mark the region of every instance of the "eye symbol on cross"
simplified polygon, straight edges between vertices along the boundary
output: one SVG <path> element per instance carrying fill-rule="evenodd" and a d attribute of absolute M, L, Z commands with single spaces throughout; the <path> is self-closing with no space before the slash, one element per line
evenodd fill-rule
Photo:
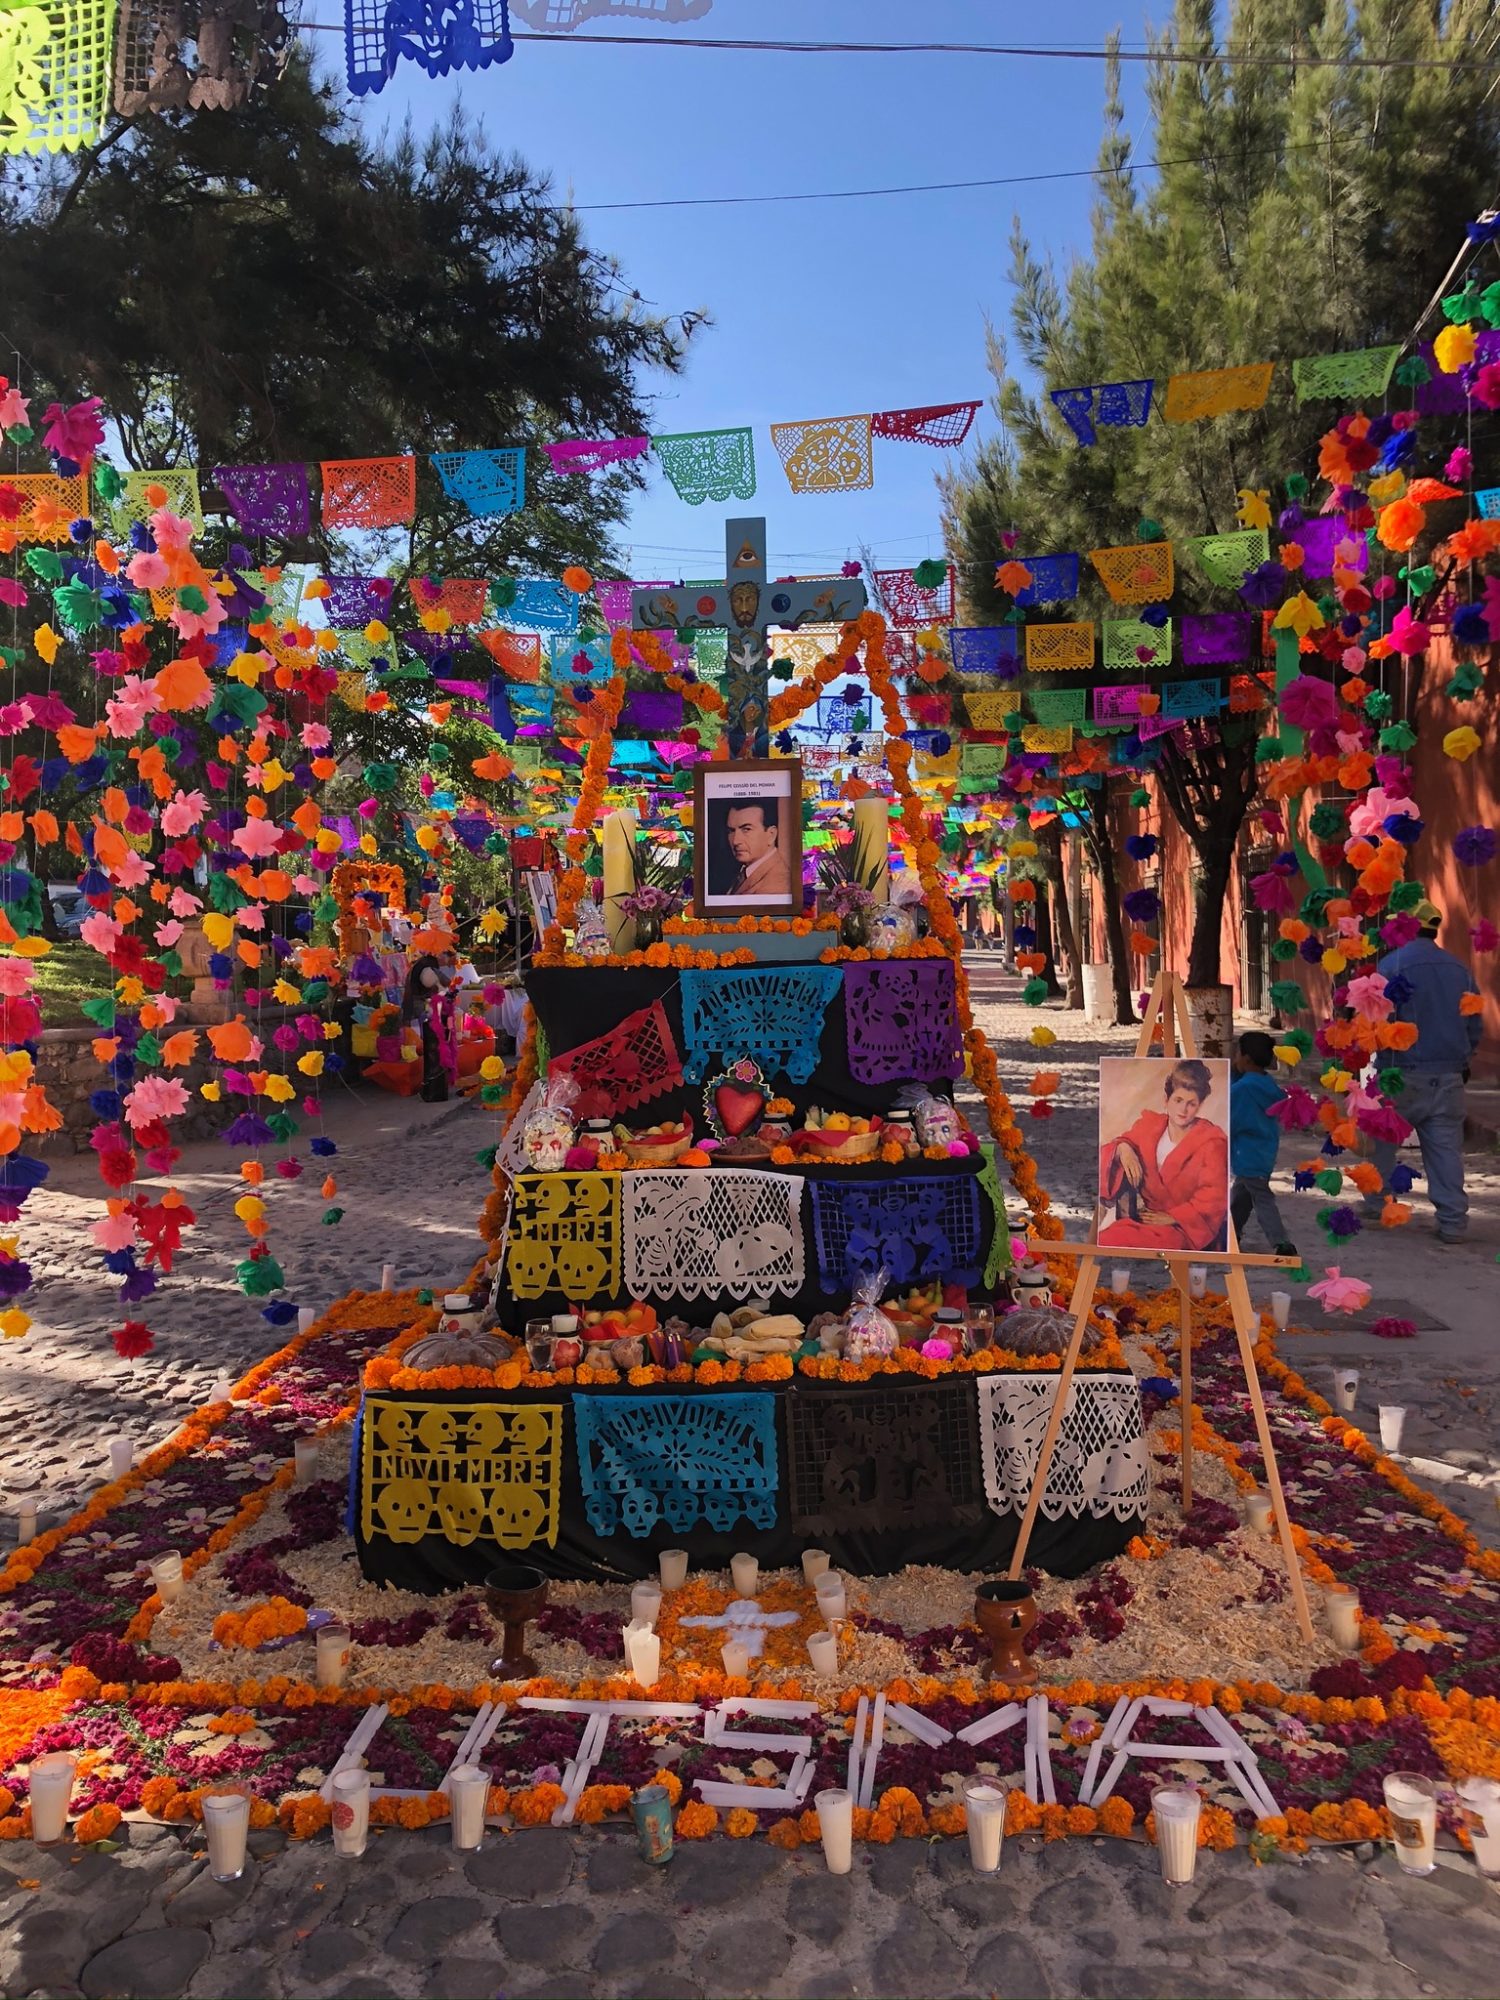
<path fill-rule="evenodd" d="M 720 1616 L 706 1615 L 680 1618 L 683 1627 L 698 1627 L 725 1630 L 727 1638 L 742 1644 L 751 1659 L 758 1658 L 763 1651 L 767 1629 L 796 1624 L 799 1615 L 795 1612 L 766 1612 L 755 1599 L 734 1599 Z"/>

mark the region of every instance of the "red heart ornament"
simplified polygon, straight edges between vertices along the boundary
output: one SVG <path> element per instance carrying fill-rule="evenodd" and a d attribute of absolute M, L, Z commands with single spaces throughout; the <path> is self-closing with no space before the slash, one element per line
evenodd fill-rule
<path fill-rule="evenodd" d="M 767 1100 L 763 1092 L 751 1087 L 733 1084 L 722 1084 L 715 1090 L 714 1105 L 718 1117 L 729 1137 L 736 1138 L 743 1135 L 754 1121 L 763 1111 Z"/>

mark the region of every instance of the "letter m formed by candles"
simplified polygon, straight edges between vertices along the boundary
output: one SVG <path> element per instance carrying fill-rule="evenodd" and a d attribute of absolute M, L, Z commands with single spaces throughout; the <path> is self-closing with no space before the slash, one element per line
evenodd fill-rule
<path fill-rule="evenodd" d="M 808 624 L 848 623 L 867 607 L 867 593 L 861 580 L 841 578 L 768 582 L 765 519 L 729 519 L 726 524 L 726 581 L 720 585 L 638 589 L 632 597 L 632 623 L 635 630 L 674 630 L 681 636 L 719 627 L 728 632 L 724 688 L 729 746 L 735 756 L 765 757 L 769 751 L 768 708 L 769 628 L 797 629 Z"/>

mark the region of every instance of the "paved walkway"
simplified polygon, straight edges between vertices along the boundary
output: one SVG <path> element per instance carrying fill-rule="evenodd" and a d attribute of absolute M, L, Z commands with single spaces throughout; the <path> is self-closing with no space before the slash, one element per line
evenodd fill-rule
<path fill-rule="evenodd" d="M 905 1842 L 858 1852 L 852 1878 L 830 1879 L 814 1853 L 785 1857 L 760 1840 L 683 1848 L 669 1870 L 650 1871 L 615 1829 L 494 1835 L 478 1857 L 454 1857 L 441 1831 L 380 1833 L 358 1863 L 266 1833 L 241 1884 L 218 1886 L 206 1877 L 197 1838 L 139 1826 L 117 1855 L 0 1847 L 0 1994 L 25 2000 L 515 2000 L 732 2000 L 737 1996 L 1128 2000 L 1325 2000 L 1326 1996 L 1500 2000 L 1500 1898 L 1455 1854 L 1428 1880 L 1412 1880 L 1368 1848 L 1256 1869 L 1243 1851 L 1203 1857 L 1192 1889 L 1166 1891 L 1151 1848 L 1112 1841 L 1010 1842 L 997 1881 L 973 1878 L 962 1843 Z M 85 1171 L 62 1171 L 28 1206 L 21 1237 L 39 1278 L 33 1335 L 7 1352 L 7 1487 L 36 1474 L 59 1509 L 102 1477 L 103 1437 L 123 1427 L 142 1445 L 166 1433 L 223 1367 L 239 1372 L 279 1340 L 232 1279 L 245 1239 L 231 1207 L 239 1186 L 223 1147 L 194 1148 L 179 1177 L 201 1220 L 174 1276 L 148 1310 L 159 1352 L 133 1369 L 114 1360 L 107 1332 L 121 1317 L 84 1234 L 100 1205 Z M 405 1282 L 451 1283 L 469 1267 L 486 1179 L 473 1156 L 493 1135 L 493 1114 L 378 1099 L 337 1102 L 330 1113 L 345 1221 L 327 1230 L 314 1178 L 274 1187 L 272 1241 L 300 1302 L 320 1306 L 394 1262 Z M 1493 1479 L 1500 1358 L 1492 1303 L 1500 1192 L 1494 1158 L 1473 1154 L 1474 1239 L 1458 1250 L 1436 1246 L 1423 1213 L 1408 1231 L 1358 1239 L 1343 1263 L 1376 1283 L 1376 1307 L 1420 1322 L 1416 1340 L 1390 1344 L 1358 1331 L 1294 1334 L 1286 1349 L 1314 1382 L 1336 1362 L 1362 1368 L 1362 1414 L 1391 1399 L 1411 1406 L 1410 1444 L 1455 1469 Z M 1074 1235 L 1091 1207 L 1097 1057 L 1129 1047 L 1127 1031 L 1099 1031 L 1059 1008 L 1025 1009 L 993 960 L 972 965 L 981 1016 L 1019 1103 L 1036 1067 L 1062 1071 L 1057 1115 L 1032 1130 L 1042 1176 Z M 1494 1538 L 1493 1487 L 1463 1484 L 1447 1494 Z M 1321 1265 L 1311 1197 L 1288 1196 L 1287 1213 L 1312 1265 Z M 1040 1018 L 1060 1037 L 1044 1054 L 1025 1041 Z"/>

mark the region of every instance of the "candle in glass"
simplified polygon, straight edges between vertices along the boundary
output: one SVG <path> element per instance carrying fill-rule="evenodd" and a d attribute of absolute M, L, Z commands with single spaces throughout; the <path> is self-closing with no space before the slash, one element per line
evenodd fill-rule
<path fill-rule="evenodd" d="M 1195 1299 L 1201 1299 L 1206 1296 L 1208 1277 L 1208 1268 L 1200 1265 L 1189 1266 L 1188 1275 L 1190 1296 Z"/>
<path fill-rule="evenodd" d="M 1157 1785 L 1152 1792 L 1152 1809 L 1155 1819 L 1156 1837 L 1163 1879 L 1169 1886 L 1184 1886 L 1192 1882 L 1196 1866 L 1198 1826 L 1201 1812 L 1201 1797 L 1196 1788 L 1186 1785 Z"/>
<path fill-rule="evenodd" d="M 338 1854 L 353 1858 L 363 1855 L 367 1848 L 371 1783 L 369 1770 L 357 1768 L 336 1773 L 331 1780 L 333 1847 Z"/>
<path fill-rule="evenodd" d="M 210 1391 L 209 1400 L 212 1405 L 231 1401 L 232 1387 L 228 1373 L 222 1372 L 217 1375 Z"/>
<path fill-rule="evenodd" d="M 1336 1406 L 1341 1413 L 1352 1414 L 1356 1408 L 1359 1374 L 1355 1369 L 1334 1370 L 1334 1385 Z"/>
<path fill-rule="evenodd" d="M 348 1626 L 341 1623 L 328 1623 L 319 1629 L 316 1636 L 316 1677 L 318 1687 L 339 1687 L 344 1684 L 351 1658 L 351 1635 Z"/>
<path fill-rule="evenodd" d="M 294 1483 L 300 1487 L 315 1482 L 320 1451 L 320 1440 L 315 1436 L 304 1436 L 296 1439 L 293 1446 L 294 1469 Z"/>
<path fill-rule="evenodd" d="M 243 1875 L 246 1863 L 250 1800 L 246 1793 L 211 1793 L 202 1800 L 203 1824 L 207 1841 L 209 1872 L 214 1881 L 225 1882 L 237 1880 Z"/>
<path fill-rule="evenodd" d="M 1360 1645 L 1360 1609 L 1358 1596 L 1351 1588 L 1331 1587 L 1324 1592 L 1330 1629 L 1336 1643 L 1346 1651 L 1355 1651 Z"/>
<path fill-rule="evenodd" d="M 482 1845 L 489 1786 L 488 1774 L 478 1765 L 467 1764 L 456 1767 L 448 1776 L 452 1848 L 461 1851 L 473 1851 Z"/>
<path fill-rule="evenodd" d="M 1500 1885 L 1500 1780 L 1484 1777 L 1469 1777 L 1460 1782 L 1456 1789 L 1476 1865 L 1482 1875 Z"/>
<path fill-rule="evenodd" d="M 107 1440 L 107 1447 L 111 1479 L 118 1480 L 130 1472 L 134 1463 L 134 1447 L 131 1438 L 115 1435 Z"/>
<path fill-rule="evenodd" d="M 382 1267 L 380 1290 L 386 1293 L 393 1292 L 395 1288 L 396 1274 L 396 1267 L 390 1263 L 386 1263 Z"/>
<path fill-rule="evenodd" d="M 49 1845 L 63 1839 L 76 1775 L 77 1758 L 70 1752 L 52 1752 L 32 1760 L 28 1779 L 32 1820 L 32 1838 L 37 1845 Z"/>
<path fill-rule="evenodd" d="M 306 1306 L 298 1308 L 298 1333 L 307 1333 L 317 1320 L 317 1312 L 316 1308 Z"/>
<path fill-rule="evenodd" d="M 631 1603 L 632 1621 L 653 1629 L 660 1614 L 663 1593 L 660 1585 L 647 1581 L 641 1581 L 632 1586 Z"/>
<path fill-rule="evenodd" d="M 1007 1787 L 987 1777 L 971 1777 L 964 1782 L 964 1799 L 971 1863 L 975 1872 L 992 1875 L 999 1869 L 1007 1805 Z"/>
<path fill-rule="evenodd" d="M 1278 1330 L 1285 1330 L 1288 1324 L 1293 1295 L 1283 1291 L 1272 1291 L 1270 1301 L 1274 1324 Z"/>
<path fill-rule="evenodd" d="M 837 1670 L 837 1639 L 833 1633 L 825 1631 L 810 1635 L 807 1641 L 807 1649 L 812 1666 L 819 1674 L 830 1675 Z"/>
<path fill-rule="evenodd" d="M 805 1583 L 816 1586 L 817 1580 L 827 1572 L 830 1566 L 831 1558 L 827 1552 L 819 1549 L 805 1549 L 802 1554 L 801 1560 Z"/>
<path fill-rule="evenodd" d="M 731 1640 L 724 1643 L 721 1649 L 721 1656 L 725 1673 L 731 1678 L 748 1678 L 750 1663 L 750 1655 L 747 1648 L 740 1642 Z"/>
<path fill-rule="evenodd" d="M 150 1568 L 154 1587 L 164 1606 L 177 1600 L 183 1588 L 183 1560 L 179 1551 L 166 1551 L 151 1563 Z"/>
<path fill-rule="evenodd" d="M 1436 1788 L 1432 1781 L 1416 1773 L 1398 1772 L 1385 1775 L 1382 1784 L 1397 1862 L 1403 1872 L 1429 1876 L 1435 1868 Z"/>
<path fill-rule="evenodd" d="M 20 1498 L 18 1502 L 17 1519 L 17 1546 L 23 1546 L 35 1539 L 38 1504 L 36 1497 L 28 1495 Z"/>
<path fill-rule="evenodd" d="M 661 1586 L 665 1590 L 679 1590 L 685 1586 L 689 1565 L 689 1555 L 687 1550 L 672 1549 L 659 1551 L 659 1569 Z"/>
<path fill-rule="evenodd" d="M 852 1827 L 853 1795 L 846 1789 L 827 1789 L 816 1794 L 815 1803 L 826 1864 L 830 1873 L 847 1874 L 852 1871 Z"/>
<path fill-rule="evenodd" d="M 754 1599 L 758 1586 L 758 1559 L 747 1553 L 737 1553 L 731 1557 L 731 1571 L 734 1589 L 739 1598 Z"/>
<path fill-rule="evenodd" d="M 1131 1270 L 1129 1264 L 1113 1266 L 1111 1272 L 1111 1289 L 1117 1294 L 1123 1294 L 1128 1292 L 1130 1287 Z"/>
<path fill-rule="evenodd" d="M 828 1625 L 846 1616 L 846 1592 L 842 1576 L 834 1571 L 818 1578 L 815 1586 L 819 1611 Z"/>
<path fill-rule="evenodd" d="M 1406 1413 L 1405 1406 L 1379 1406 L 1378 1416 L 1381 1445 L 1387 1452 L 1396 1452 L 1400 1447 Z"/>
<path fill-rule="evenodd" d="M 1253 1493 L 1246 1497 L 1245 1505 L 1247 1522 L 1253 1533 L 1269 1534 L 1272 1522 L 1272 1505 L 1268 1496 L 1261 1493 Z"/>

